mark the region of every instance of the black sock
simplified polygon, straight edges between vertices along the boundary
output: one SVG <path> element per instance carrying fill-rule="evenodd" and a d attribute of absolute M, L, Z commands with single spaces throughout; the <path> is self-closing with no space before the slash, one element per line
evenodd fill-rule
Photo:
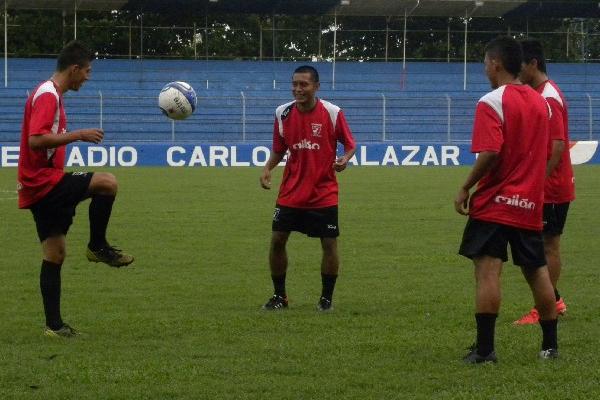
<path fill-rule="evenodd" d="M 46 320 L 46 326 L 53 330 L 60 329 L 63 325 L 60 310 L 61 282 L 61 264 L 56 264 L 49 261 L 43 260 L 41 267 L 40 280 L 40 288 L 42 296 L 44 309 Z"/>
<path fill-rule="evenodd" d="M 480 356 L 484 357 L 490 354 L 494 349 L 495 322 L 498 314 L 484 313 L 476 313 L 475 315 L 477 326 L 477 351 Z"/>
<path fill-rule="evenodd" d="M 542 350 L 546 350 L 551 348 L 556 349 L 558 348 L 557 341 L 557 319 L 551 320 L 542 320 L 540 319 L 539 323 L 542 329 L 543 337 Z"/>
<path fill-rule="evenodd" d="M 333 275 L 321 273 L 322 281 L 322 292 L 321 297 L 323 297 L 331 301 L 337 277 L 337 275 Z"/>
<path fill-rule="evenodd" d="M 106 237 L 106 232 L 112 209 L 115 198 L 115 196 L 107 195 L 94 195 L 89 206 L 90 237 L 89 248 L 94 251 L 106 246 L 107 242 Z"/>
<path fill-rule="evenodd" d="M 557 301 L 559 301 L 561 297 L 557 289 L 555 288 L 554 287 L 554 292 L 556 300 Z"/>
<path fill-rule="evenodd" d="M 272 279 L 274 288 L 274 291 L 275 295 L 283 297 L 287 296 L 286 295 L 286 290 L 285 286 L 286 274 L 284 273 L 283 275 L 277 276 L 271 275 Z"/>

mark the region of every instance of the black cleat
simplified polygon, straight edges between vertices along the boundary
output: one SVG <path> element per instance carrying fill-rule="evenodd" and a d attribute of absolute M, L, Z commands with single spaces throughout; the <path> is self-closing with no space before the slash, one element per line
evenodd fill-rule
<path fill-rule="evenodd" d="M 274 294 L 268 301 L 267 303 L 262 306 L 263 311 L 264 310 L 272 310 L 272 311 L 284 309 L 288 307 L 288 303 L 287 296 L 282 296 L 276 295 Z"/>
<path fill-rule="evenodd" d="M 558 350 L 554 348 L 549 348 L 551 349 L 548 349 L 540 351 L 539 356 L 540 359 L 555 359 L 559 357 L 559 355 Z"/>
<path fill-rule="evenodd" d="M 324 297 L 320 297 L 320 298 L 317 305 L 317 310 L 321 312 L 324 312 L 333 311 L 332 301 L 331 300 Z"/>
<path fill-rule="evenodd" d="M 106 245 L 106 246 L 96 251 L 92 251 L 88 246 L 86 254 L 87 258 L 90 262 L 101 262 L 106 264 L 112 267 L 121 267 L 126 266 L 130 264 L 134 261 L 134 257 L 128 254 L 124 253 L 119 249 L 110 245 Z"/>
<path fill-rule="evenodd" d="M 470 364 L 493 363 L 497 363 L 497 359 L 496 355 L 494 351 L 490 352 L 488 355 L 484 356 L 479 355 L 477 351 L 477 347 L 474 345 L 469 348 L 470 350 L 468 354 L 464 358 L 463 356 L 463 360 L 466 364 Z"/>

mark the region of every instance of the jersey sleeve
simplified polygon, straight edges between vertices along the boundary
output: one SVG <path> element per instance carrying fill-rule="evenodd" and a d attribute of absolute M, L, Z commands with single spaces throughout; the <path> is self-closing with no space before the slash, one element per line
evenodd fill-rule
<path fill-rule="evenodd" d="M 337 141 L 338 141 L 344 145 L 344 150 L 347 152 L 355 148 L 356 144 L 349 126 L 345 118 L 344 113 L 340 110 L 337 116 L 336 126 L 335 131 Z"/>
<path fill-rule="evenodd" d="M 31 109 L 31 115 L 28 135 L 32 136 L 35 135 L 40 135 L 52 133 L 52 128 L 55 123 L 55 120 L 59 104 L 55 96 L 51 93 L 44 93 L 37 98 Z"/>
<path fill-rule="evenodd" d="M 288 147 L 286 143 L 285 144 L 285 140 L 279 131 L 279 124 L 277 118 L 275 118 L 273 132 L 273 141 L 272 150 L 277 153 L 284 153 L 287 151 Z"/>
<path fill-rule="evenodd" d="M 500 152 L 502 145 L 504 141 L 502 129 L 502 122 L 497 112 L 485 102 L 479 102 L 477 106 L 475 115 L 472 139 L 471 152 L 474 153 L 478 153 L 486 151 Z"/>
<path fill-rule="evenodd" d="M 550 123 L 550 140 L 566 140 L 564 125 L 563 112 L 562 107 L 556 99 L 552 98 L 545 98 L 550 107 L 551 112 Z"/>

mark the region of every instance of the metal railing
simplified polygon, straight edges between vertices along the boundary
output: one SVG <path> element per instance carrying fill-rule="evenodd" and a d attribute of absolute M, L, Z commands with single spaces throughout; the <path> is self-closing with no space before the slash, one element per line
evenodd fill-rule
<path fill-rule="evenodd" d="M 240 92 L 239 96 L 221 96 L 199 97 L 198 107 L 194 115 L 184 121 L 171 121 L 162 115 L 157 105 L 157 98 L 148 96 L 115 96 L 98 91 L 96 96 L 68 95 L 66 101 L 69 130 L 98 125 L 105 130 L 105 140 L 113 142 L 142 141 L 185 141 L 208 142 L 271 141 L 274 111 L 277 106 L 290 100 L 288 95 L 274 96 L 264 96 L 259 93 Z M 420 97 L 418 93 L 375 93 L 369 96 L 342 95 L 337 93 L 322 96 L 342 108 L 357 141 L 437 142 L 442 143 L 465 142 L 470 141 L 474 109 L 480 95 L 470 94 L 445 94 L 438 96 Z M 568 93 L 570 136 L 571 140 L 599 140 L 599 134 L 593 130 L 600 122 L 600 97 L 594 97 L 588 93 Z M 19 140 L 25 96 L 0 94 L 0 105 L 4 111 L 0 116 L 0 142 L 13 142 Z"/>

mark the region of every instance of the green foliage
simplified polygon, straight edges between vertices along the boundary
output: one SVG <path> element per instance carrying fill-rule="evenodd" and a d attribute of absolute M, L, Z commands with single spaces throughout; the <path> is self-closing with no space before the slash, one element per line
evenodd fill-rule
<path fill-rule="evenodd" d="M 110 169 L 121 183 L 108 234 L 112 242 L 137 256 L 129 269 L 118 270 L 86 262 L 84 252 L 87 241 L 87 204 L 80 205 L 68 239 L 68 257 L 63 269 L 63 312 L 66 320 L 85 333 L 74 341 L 55 341 L 42 336 L 43 317 L 38 282 L 41 254 L 30 212 L 17 209 L 13 191 L 16 169 L 0 169 L 0 236 L 3 260 L 0 275 L 2 285 L 0 375 L 0 398 L 5 399 L 322 399 L 593 399 L 600 394 L 596 379 L 600 364 L 595 350 L 598 346 L 597 302 L 600 216 L 595 210 L 600 193 L 597 184 L 598 166 L 576 167 L 578 199 L 573 203 L 562 243 L 564 269 L 559 286 L 570 309 L 559 325 L 561 358 L 551 363 L 535 359 L 541 342 L 539 326 L 514 327 L 511 322 L 530 308 L 532 298 L 520 272 L 508 262 L 503 273 L 503 303 L 497 330 L 498 366 L 464 366 L 459 360 L 474 338 L 473 302 L 474 290 L 471 262 L 455 254 L 466 219 L 453 212 L 452 201 L 456 188 L 468 172 L 467 168 L 404 167 L 396 168 L 350 168 L 340 175 L 341 272 L 334 299 L 336 310 L 328 315 L 317 314 L 315 306 L 320 290 L 320 244 L 297 233 L 290 236 L 288 286 L 291 309 L 281 313 L 267 313 L 259 310 L 272 291 L 267 262 L 271 217 L 277 190 L 265 191 L 258 186 L 259 168 L 158 168 Z M 282 179 L 280 167 L 274 173 L 274 185 Z"/>
<path fill-rule="evenodd" d="M 199 5 L 184 13 L 147 14 L 139 15 L 134 11 L 78 12 L 78 38 L 87 41 L 98 53 L 99 57 L 140 57 L 165 58 L 254 59 L 301 60 L 332 57 L 334 16 L 225 14 L 213 14 Z M 510 34 L 520 38 L 535 36 L 544 42 L 550 59 L 554 61 L 575 61 L 600 59 L 600 26 L 596 20 L 533 18 L 469 18 L 468 61 L 481 61 L 484 44 L 498 35 Z M 347 60 L 384 60 L 386 55 L 386 28 L 388 42 L 387 55 L 389 60 L 402 60 L 404 45 L 404 20 L 403 16 L 389 17 L 363 17 L 341 16 L 337 18 L 337 58 Z M 74 37 L 73 14 L 48 11 L 11 11 L 9 15 L 9 51 L 11 55 L 21 57 L 51 56 L 57 53 L 65 42 Z M 463 59 L 464 39 L 464 17 L 438 18 L 408 17 L 407 24 L 406 57 L 410 60 L 458 61 Z M 273 35 L 273 19 L 276 23 Z"/>

